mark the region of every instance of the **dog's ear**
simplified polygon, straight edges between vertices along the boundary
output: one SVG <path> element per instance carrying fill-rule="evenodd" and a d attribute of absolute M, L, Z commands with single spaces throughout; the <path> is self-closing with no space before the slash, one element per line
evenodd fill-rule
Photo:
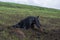
<path fill-rule="evenodd" d="M 39 16 L 36 17 L 39 18 Z"/>

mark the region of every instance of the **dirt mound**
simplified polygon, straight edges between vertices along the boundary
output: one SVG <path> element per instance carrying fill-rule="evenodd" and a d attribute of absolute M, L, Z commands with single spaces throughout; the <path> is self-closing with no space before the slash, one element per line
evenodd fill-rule
<path fill-rule="evenodd" d="M 29 40 L 60 40 L 60 30 L 55 30 L 45 31 L 41 32 L 37 30 L 33 30 L 29 29 L 30 30 L 19 29 L 15 29 L 9 32 L 12 33 L 16 35 L 20 40 L 26 40 L 24 39 Z"/>

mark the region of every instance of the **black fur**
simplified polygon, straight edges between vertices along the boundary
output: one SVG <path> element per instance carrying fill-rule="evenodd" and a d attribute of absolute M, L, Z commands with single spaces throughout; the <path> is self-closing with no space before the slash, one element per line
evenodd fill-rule
<path fill-rule="evenodd" d="M 23 28 L 27 29 L 32 28 L 33 30 L 35 24 L 37 27 L 38 28 L 40 28 L 41 25 L 39 21 L 39 16 L 35 17 L 34 16 L 30 16 L 22 20 L 18 23 L 15 25 L 12 26 L 15 28 Z"/>

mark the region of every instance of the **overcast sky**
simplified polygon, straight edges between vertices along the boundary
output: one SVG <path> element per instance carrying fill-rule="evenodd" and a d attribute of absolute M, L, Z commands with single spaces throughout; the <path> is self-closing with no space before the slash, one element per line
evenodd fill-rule
<path fill-rule="evenodd" d="M 12 2 L 24 4 L 34 5 L 39 6 L 52 8 L 60 9 L 60 0 L 0 0 L 0 1 L 7 2 Z"/>

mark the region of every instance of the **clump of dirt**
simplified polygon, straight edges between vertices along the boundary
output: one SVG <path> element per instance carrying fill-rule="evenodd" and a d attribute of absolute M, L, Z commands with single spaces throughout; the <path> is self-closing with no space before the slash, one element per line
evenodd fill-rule
<path fill-rule="evenodd" d="M 49 34 L 45 34 L 42 36 L 44 36 L 43 40 L 60 40 L 60 30 L 52 30 L 47 33 Z"/>

